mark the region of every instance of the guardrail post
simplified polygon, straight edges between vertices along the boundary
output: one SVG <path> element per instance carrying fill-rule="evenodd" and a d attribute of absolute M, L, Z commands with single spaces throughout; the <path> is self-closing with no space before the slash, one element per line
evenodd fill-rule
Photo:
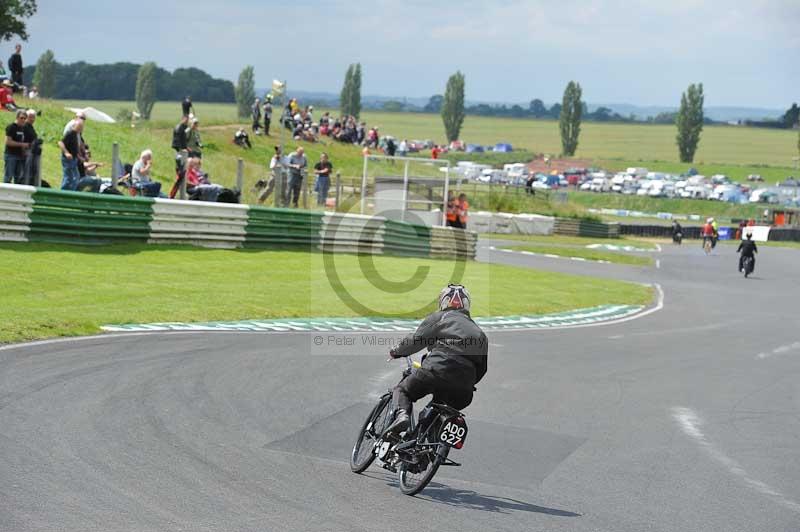
<path fill-rule="evenodd" d="M 368 156 L 364 156 L 363 167 L 362 182 L 361 193 L 360 210 L 360 214 L 364 214 L 366 209 L 366 198 L 367 176 L 368 160 Z"/>
<path fill-rule="evenodd" d="M 183 180 L 182 178 L 180 182 L 179 193 L 179 199 L 184 200 L 186 199 L 187 195 L 187 185 L 186 174 L 185 172 Z"/>
<path fill-rule="evenodd" d="M 237 161 L 237 169 L 236 186 L 240 193 L 243 191 L 244 171 L 244 161 L 240 157 Z"/>
<path fill-rule="evenodd" d="M 119 156 L 119 146 L 118 142 L 114 142 L 112 146 L 112 161 L 111 170 L 112 174 L 111 178 L 112 182 L 112 187 L 115 191 L 118 183 L 118 177 L 122 176 L 122 171 L 121 164 Z"/>
<path fill-rule="evenodd" d="M 308 209 L 308 198 L 307 200 L 308 192 L 308 181 L 307 176 L 301 176 L 301 189 L 302 201 L 303 209 Z"/>
<path fill-rule="evenodd" d="M 341 174 L 337 170 L 336 174 L 335 193 L 335 204 L 334 211 L 338 211 L 341 193 Z"/>
<path fill-rule="evenodd" d="M 406 160 L 404 166 L 404 175 L 402 197 L 403 204 L 401 214 L 401 221 L 405 221 L 407 207 L 408 205 L 408 181 L 409 177 L 408 175 L 409 165 L 409 161 Z"/>
<path fill-rule="evenodd" d="M 33 158 L 34 164 L 33 185 L 38 188 L 41 187 L 41 155 L 34 155 Z"/>

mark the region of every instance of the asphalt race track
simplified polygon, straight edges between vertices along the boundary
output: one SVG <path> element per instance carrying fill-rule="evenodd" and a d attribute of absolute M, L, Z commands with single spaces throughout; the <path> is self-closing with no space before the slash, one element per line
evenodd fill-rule
<path fill-rule="evenodd" d="M 484 241 L 480 256 L 487 260 L 659 283 L 665 293 L 664 309 L 625 323 L 583 328 L 491 333 L 490 368 L 467 412 L 470 431 L 465 448 L 450 455 L 464 464 L 463 468 L 442 468 L 432 484 L 415 499 L 400 494 L 393 475 L 374 465 L 363 475 L 351 474 L 347 462 L 353 436 L 377 395 L 398 379 L 403 365 L 386 362 L 383 348 L 349 356 L 321 354 L 311 348 L 313 334 L 253 333 L 176 333 L 121 335 L 0 348 L 0 531 L 318 531 L 394 530 L 481 531 L 798 531 L 800 523 L 800 251 L 763 247 L 753 279 L 744 280 L 736 270 L 735 248 L 721 246 L 713 256 L 705 256 L 696 243 L 663 247 L 659 269 L 583 263 L 490 251 Z"/>

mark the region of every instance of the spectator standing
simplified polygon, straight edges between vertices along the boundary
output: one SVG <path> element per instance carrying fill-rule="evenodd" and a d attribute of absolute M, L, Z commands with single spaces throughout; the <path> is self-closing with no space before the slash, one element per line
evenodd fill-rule
<path fill-rule="evenodd" d="M 187 117 L 194 112 L 194 110 L 192 101 L 191 96 L 187 95 L 181 103 L 182 111 L 182 115 Z"/>
<path fill-rule="evenodd" d="M 16 85 L 15 90 L 20 90 L 16 87 L 22 88 L 23 84 L 23 63 L 21 53 L 21 44 L 17 44 L 15 47 L 15 53 L 11 55 L 8 61 L 9 69 L 11 73 L 11 80 Z"/>
<path fill-rule="evenodd" d="M 181 175 L 185 170 L 186 162 L 188 158 L 187 143 L 187 139 L 189 127 L 189 118 L 185 114 L 173 130 L 172 143 L 172 148 L 176 151 L 176 156 L 175 160 L 176 164 L 176 172 L 179 178 L 184 177 Z"/>
<path fill-rule="evenodd" d="M 77 111 L 75 117 L 68 122 L 63 129 L 62 136 L 66 135 L 69 131 L 73 130 L 76 123 L 79 122 L 85 122 L 86 118 L 84 111 Z"/>
<path fill-rule="evenodd" d="M 275 187 L 276 179 L 282 179 L 282 162 L 281 150 L 279 146 L 274 146 L 274 154 L 271 159 L 269 165 L 270 175 L 265 188 L 258 196 L 258 202 L 263 203 L 272 193 Z"/>
<path fill-rule="evenodd" d="M 39 172 L 39 165 L 42 152 L 41 144 L 34 126 L 37 115 L 36 111 L 32 109 L 26 110 L 25 135 L 25 141 L 29 146 L 26 155 L 24 170 L 24 184 L 31 185 L 35 184 L 35 179 Z"/>
<path fill-rule="evenodd" d="M 315 189 L 318 193 L 317 200 L 317 205 L 324 206 L 327 198 L 330 186 L 330 179 L 333 167 L 327 154 L 323 152 L 320 156 L 320 161 L 315 165 L 314 170 L 316 177 Z"/>
<path fill-rule="evenodd" d="M 457 205 L 457 212 L 459 227 L 463 229 L 467 228 L 468 215 L 469 205 L 466 194 L 462 193 L 458 195 Z"/>
<path fill-rule="evenodd" d="M 399 156 L 404 157 L 408 154 L 408 143 L 406 139 L 403 139 L 400 143 L 398 147 L 398 152 Z"/>
<path fill-rule="evenodd" d="M 459 227 L 457 209 L 456 205 L 457 205 L 455 197 L 453 192 L 449 190 L 448 194 L 448 198 L 446 216 L 446 225 L 450 227 Z"/>
<path fill-rule="evenodd" d="M 271 121 L 272 111 L 272 105 L 271 101 L 272 99 L 270 95 L 266 95 L 263 106 L 264 124 L 264 135 L 269 136 L 269 130 Z"/>
<path fill-rule="evenodd" d="M 303 182 L 303 175 L 307 167 L 307 160 L 305 156 L 303 147 L 298 147 L 294 153 L 289 156 L 288 165 L 290 174 L 289 183 L 289 192 L 292 205 L 297 209 L 301 189 Z"/>
<path fill-rule="evenodd" d="M 5 133 L 4 168 L 4 183 L 10 183 L 21 184 L 23 179 L 25 159 L 25 154 L 29 146 L 25 141 L 25 125 L 27 116 L 25 110 L 18 110 L 15 117 L 15 121 L 6 127 Z"/>
<path fill-rule="evenodd" d="M 199 122 L 197 118 L 193 118 L 191 121 L 191 125 L 187 133 L 187 149 L 189 157 L 198 158 L 202 158 L 202 152 L 201 154 L 202 144 L 199 131 Z"/>
<path fill-rule="evenodd" d="M 397 150 L 397 146 L 395 142 L 393 137 L 390 136 L 386 138 L 386 154 L 391 157 L 395 156 Z"/>
<path fill-rule="evenodd" d="M 244 128 L 240 128 L 235 132 L 233 142 L 237 145 L 244 148 L 249 149 L 253 147 L 249 139 L 249 137 Z"/>
<path fill-rule="evenodd" d="M 438 145 L 434 145 L 432 149 L 431 150 L 431 158 L 435 160 L 438 159 L 439 155 L 441 151 Z"/>
<path fill-rule="evenodd" d="M 251 108 L 252 122 L 252 129 L 255 135 L 260 135 L 261 133 L 260 129 L 261 115 L 261 102 L 259 98 L 255 98 L 254 103 Z"/>
<path fill-rule="evenodd" d="M 62 154 L 61 158 L 62 166 L 62 182 L 61 186 L 62 190 L 76 190 L 79 178 L 78 161 L 80 149 L 82 130 L 83 132 L 84 122 L 80 120 L 75 120 L 72 128 L 64 136 L 58 144 Z"/>
<path fill-rule="evenodd" d="M 1 59 L 0 61 L 0 82 L 6 79 L 8 79 L 8 74 L 3 65 L 3 63 Z"/>
<path fill-rule="evenodd" d="M 158 197 L 161 189 L 161 183 L 153 181 L 151 175 L 153 161 L 152 160 L 153 155 L 151 150 L 147 149 L 141 152 L 140 158 L 134 163 L 131 173 L 131 180 L 135 189 L 139 191 L 141 195 L 151 197 Z"/>

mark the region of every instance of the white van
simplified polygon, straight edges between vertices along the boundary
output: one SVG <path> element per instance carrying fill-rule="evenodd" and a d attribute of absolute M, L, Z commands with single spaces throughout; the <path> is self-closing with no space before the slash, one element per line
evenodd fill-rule
<path fill-rule="evenodd" d="M 641 177 L 639 178 L 645 177 L 648 173 L 648 169 L 639 167 L 628 167 L 625 173 L 628 175 L 635 177 Z"/>

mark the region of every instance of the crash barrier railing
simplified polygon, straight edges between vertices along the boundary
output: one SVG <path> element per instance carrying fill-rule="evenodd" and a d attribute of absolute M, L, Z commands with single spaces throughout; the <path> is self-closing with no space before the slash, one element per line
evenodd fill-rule
<path fill-rule="evenodd" d="M 770 241 L 789 241 L 800 242 L 800 228 L 771 228 L 769 232 L 768 239 Z"/>
<path fill-rule="evenodd" d="M 556 218 L 553 233 L 558 235 L 603 238 L 618 238 L 620 234 L 619 223 L 607 223 L 584 220 Z"/>
<path fill-rule="evenodd" d="M 620 235 L 627 236 L 665 238 L 672 238 L 672 227 L 663 225 L 648 225 L 626 224 L 620 224 Z M 700 227 L 694 226 L 682 226 L 682 230 L 683 238 L 690 239 L 696 239 L 700 238 Z"/>
<path fill-rule="evenodd" d="M 370 254 L 386 254 L 425 257 L 451 257 L 474 258 L 477 239 L 476 233 L 458 229 L 415 225 L 379 217 L 250 206 L 246 205 L 145 198 L 136 198 L 0 184 L 0 241 L 41 241 L 63 243 L 96 244 L 130 241 L 139 241 L 154 244 L 189 244 L 203 247 L 297 249 Z"/>

